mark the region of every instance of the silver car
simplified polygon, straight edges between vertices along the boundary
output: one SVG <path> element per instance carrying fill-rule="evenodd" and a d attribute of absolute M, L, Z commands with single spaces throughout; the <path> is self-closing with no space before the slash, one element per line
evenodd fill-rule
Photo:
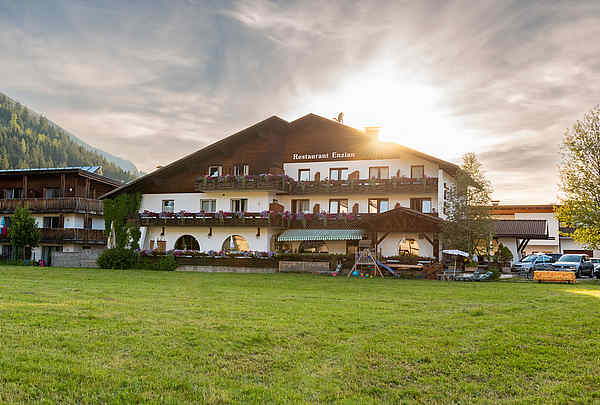
<path fill-rule="evenodd" d="M 520 261 L 513 264 L 511 268 L 513 272 L 528 273 L 532 273 L 535 271 L 548 270 L 552 270 L 552 259 L 550 256 L 538 254 L 539 255 L 531 255 L 527 256 Z"/>
<path fill-rule="evenodd" d="M 600 258 L 591 258 L 590 260 L 594 266 L 594 275 L 596 278 L 600 278 Z"/>
<path fill-rule="evenodd" d="M 575 272 L 577 278 L 583 275 L 587 275 L 592 276 L 594 272 L 594 265 L 590 261 L 586 255 L 582 254 L 564 254 L 560 259 L 553 263 L 554 270 L 561 271 L 571 271 Z"/>

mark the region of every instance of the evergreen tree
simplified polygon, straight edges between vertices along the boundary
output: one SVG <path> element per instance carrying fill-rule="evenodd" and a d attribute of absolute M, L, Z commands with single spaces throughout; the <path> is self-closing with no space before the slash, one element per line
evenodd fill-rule
<path fill-rule="evenodd" d="M 74 142 L 69 135 L 42 116 L 32 113 L 28 109 L 0 94 L 0 169 L 77 166 L 102 166 L 105 176 L 124 181 L 131 181 L 135 175 L 125 171 L 98 154 L 87 150 L 82 146 Z"/>

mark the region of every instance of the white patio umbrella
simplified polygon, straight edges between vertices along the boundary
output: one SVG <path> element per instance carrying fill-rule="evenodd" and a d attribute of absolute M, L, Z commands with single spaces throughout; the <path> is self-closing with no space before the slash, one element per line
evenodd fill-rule
<path fill-rule="evenodd" d="M 469 253 L 460 250 L 454 249 L 450 249 L 452 250 L 442 250 L 442 253 L 455 256 L 455 258 L 454 277 L 456 277 L 457 262 L 457 258 L 458 256 L 469 257 Z"/>

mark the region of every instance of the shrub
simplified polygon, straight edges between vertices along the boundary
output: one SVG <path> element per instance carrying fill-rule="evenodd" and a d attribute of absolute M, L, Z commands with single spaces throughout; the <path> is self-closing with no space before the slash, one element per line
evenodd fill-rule
<path fill-rule="evenodd" d="M 129 249 L 119 248 L 113 248 L 104 250 L 97 259 L 97 263 L 100 268 L 107 269 L 127 269 L 131 268 L 135 265 L 136 261 L 136 256 L 135 252 Z"/>
<path fill-rule="evenodd" d="M 160 259 L 159 264 L 159 270 L 169 271 L 173 271 L 176 269 L 177 265 L 175 258 L 173 255 L 168 255 Z"/>

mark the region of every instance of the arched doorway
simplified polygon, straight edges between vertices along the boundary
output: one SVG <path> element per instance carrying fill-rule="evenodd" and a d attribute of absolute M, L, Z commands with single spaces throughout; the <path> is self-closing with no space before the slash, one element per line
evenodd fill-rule
<path fill-rule="evenodd" d="M 179 237 L 175 243 L 175 249 L 178 250 L 190 250 L 199 251 L 200 247 L 198 242 L 193 236 L 189 235 L 184 235 L 180 237 Z"/>
<path fill-rule="evenodd" d="M 398 247 L 399 255 L 413 255 L 418 256 L 419 254 L 419 244 L 417 240 L 413 239 L 405 239 L 401 241 L 400 242 Z"/>
<path fill-rule="evenodd" d="M 222 246 L 222 251 L 228 252 L 232 252 L 249 251 L 249 245 L 246 239 L 239 235 L 232 235 L 225 239 Z"/>

